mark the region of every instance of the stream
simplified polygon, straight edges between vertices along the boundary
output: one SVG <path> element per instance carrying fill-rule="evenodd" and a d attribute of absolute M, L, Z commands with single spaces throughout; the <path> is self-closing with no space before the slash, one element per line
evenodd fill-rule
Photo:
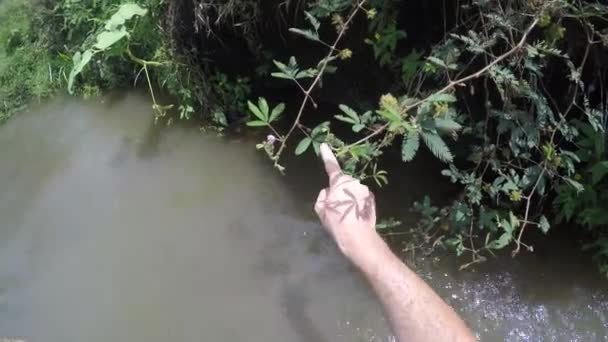
<path fill-rule="evenodd" d="M 395 341 L 380 306 L 358 273 L 344 260 L 319 224 L 311 207 L 325 180 L 321 166 L 310 158 L 287 168 L 287 176 L 281 176 L 262 153 L 255 150 L 252 137 L 229 135 L 223 138 L 184 123 L 165 128 L 154 124 L 149 99 L 134 91 L 86 101 L 66 97 L 31 106 L 29 111 L 17 115 L 0 128 L 0 336 L 32 342 L 123 341 Z M 416 261 L 417 271 L 458 311 L 482 341 L 608 341 L 608 288 L 593 266 L 567 238 L 558 241 L 513 259 L 506 257 L 493 259 L 471 271 L 457 271 L 463 261 L 441 255 Z M 418 196 L 439 177 L 413 167 L 408 174 L 417 176 L 398 182 L 405 196 Z M 399 198 L 378 195 L 377 202 L 398 203 Z"/>

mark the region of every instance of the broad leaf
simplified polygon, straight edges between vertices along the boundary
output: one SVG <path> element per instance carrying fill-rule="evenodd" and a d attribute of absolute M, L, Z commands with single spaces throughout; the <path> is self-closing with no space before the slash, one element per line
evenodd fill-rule
<path fill-rule="evenodd" d="M 591 168 L 592 180 L 593 184 L 596 184 L 604 178 L 608 173 L 608 161 L 602 161 L 597 163 Z"/>
<path fill-rule="evenodd" d="M 570 178 L 564 178 L 564 179 L 569 185 L 575 189 L 577 193 L 584 191 L 584 186 L 580 183 Z"/>
<path fill-rule="evenodd" d="M 76 52 L 73 57 L 73 67 L 70 73 L 68 81 L 68 91 L 71 95 L 73 92 L 73 83 L 77 75 L 82 72 L 83 68 L 89 63 L 94 53 L 92 50 L 87 50 L 83 52 L 85 53 Z"/>
<path fill-rule="evenodd" d="M 135 16 L 143 16 L 147 14 L 147 10 L 134 3 L 126 3 L 121 5 L 115 14 L 106 22 L 105 26 L 105 30 L 112 31 L 116 29 L 127 21 Z"/>
<path fill-rule="evenodd" d="M 123 27 L 118 30 L 109 31 L 105 31 L 101 33 L 97 36 L 97 41 L 93 48 L 100 50 L 105 50 L 107 49 L 128 35 L 127 30 Z"/>

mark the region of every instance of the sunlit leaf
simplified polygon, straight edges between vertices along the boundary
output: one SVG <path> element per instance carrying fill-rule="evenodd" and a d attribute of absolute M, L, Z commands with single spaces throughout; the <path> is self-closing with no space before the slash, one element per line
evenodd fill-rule
<path fill-rule="evenodd" d="M 105 50 L 107 49 L 128 35 L 127 30 L 123 27 L 118 30 L 109 31 L 105 31 L 101 33 L 97 36 L 97 41 L 93 48 L 100 50 Z"/>
<path fill-rule="evenodd" d="M 68 91 L 71 95 L 73 92 L 73 83 L 77 75 L 81 73 L 83 69 L 90 61 L 94 53 L 92 50 L 87 50 L 83 52 L 85 53 L 76 52 L 73 57 L 73 67 L 70 73 L 68 81 Z"/>
<path fill-rule="evenodd" d="M 116 29 L 127 21 L 135 16 L 143 16 L 147 14 L 147 10 L 134 3 L 125 3 L 120 6 L 115 14 L 106 22 L 105 26 L 105 30 L 112 31 Z"/>

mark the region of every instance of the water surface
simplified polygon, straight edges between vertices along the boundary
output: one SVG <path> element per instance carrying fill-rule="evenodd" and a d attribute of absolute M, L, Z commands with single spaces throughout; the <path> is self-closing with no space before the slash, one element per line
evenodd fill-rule
<path fill-rule="evenodd" d="M 289 177 L 280 177 L 248 138 L 221 138 L 188 126 L 162 128 L 153 124 L 149 100 L 135 93 L 88 101 L 61 98 L 16 116 L 0 129 L 0 336 L 23 338 L 28 341 L 66 342 L 73 341 L 392 341 L 391 333 L 377 302 L 360 277 L 338 253 L 312 213 L 312 204 L 324 179 L 319 165 L 307 160 L 288 170 Z M 483 340 L 537 341 L 606 340 L 608 303 L 604 283 L 582 258 L 561 257 L 559 246 L 515 260 L 498 260 L 473 272 L 457 272 L 457 261 L 415 260 L 421 273 L 462 315 Z M 399 183 L 411 198 L 420 195 L 432 181 L 424 170 L 405 170 L 419 178 Z M 385 196 L 378 201 L 396 202 Z"/>

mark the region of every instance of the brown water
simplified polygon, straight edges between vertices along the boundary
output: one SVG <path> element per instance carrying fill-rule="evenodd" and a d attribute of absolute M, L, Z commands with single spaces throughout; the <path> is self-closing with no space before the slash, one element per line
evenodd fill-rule
<path fill-rule="evenodd" d="M 319 165 L 309 160 L 289 169 L 289 177 L 279 176 L 246 138 L 222 139 L 192 127 L 154 127 L 148 99 L 135 94 L 88 102 L 62 98 L 19 115 L 0 128 L 0 337 L 22 338 L 28 341 L 66 342 L 81 341 L 393 341 L 378 303 L 354 270 L 337 253 L 330 239 L 324 234 L 310 208 L 323 179 Z M 474 272 L 458 272 L 456 261 L 416 260 L 422 275 L 458 310 L 483 340 L 536 341 L 607 340 L 608 290 L 584 258 L 560 253 L 565 247 L 558 244 L 541 252 L 513 260 L 497 260 Z M 430 181 L 428 173 L 418 172 L 418 181 L 400 183 L 411 194 L 420 194 Z M 382 196 L 379 201 L 396 202 Z"/>

